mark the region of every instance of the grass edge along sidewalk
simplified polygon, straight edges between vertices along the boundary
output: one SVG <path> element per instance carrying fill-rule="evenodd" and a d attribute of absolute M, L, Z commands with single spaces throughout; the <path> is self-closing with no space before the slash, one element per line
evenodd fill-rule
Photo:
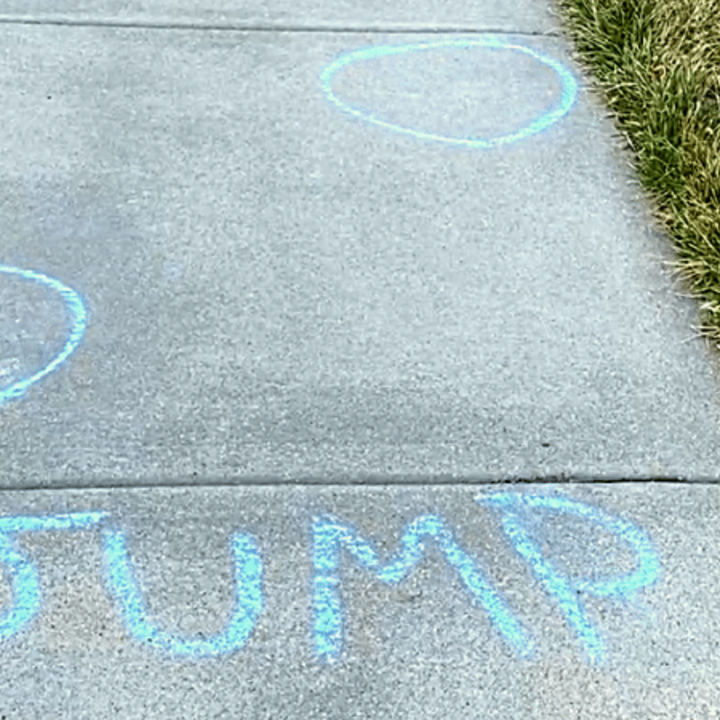
<path fill-rule="evenodd" d="M 650 197 L 652 214 L 675 243 L 676 259 L 671 264 L 691 294 L 700 301 L 700 323 L 695 329 L 720 351 L 720 0 L 554 0 L 554 12 L 575 51 L 576 60 L 589 74 L 631 150 L 636 173 Z"/>

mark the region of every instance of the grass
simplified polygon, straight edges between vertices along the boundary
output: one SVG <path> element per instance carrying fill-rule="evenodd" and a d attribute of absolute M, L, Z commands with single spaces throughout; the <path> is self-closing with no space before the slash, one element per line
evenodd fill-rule
<path fill-rule="evenodd" d="M 570 38 L 580 65 L 588 72 L 632 152 L 634 167 L 651 201 L 653 215 L 674 242 L 677 258 L 672 264 L 688 289 L 700 302 L 700 323 L 696 329 L 720 350 L 720 0 L 554 0 L 563 32 Z"/>

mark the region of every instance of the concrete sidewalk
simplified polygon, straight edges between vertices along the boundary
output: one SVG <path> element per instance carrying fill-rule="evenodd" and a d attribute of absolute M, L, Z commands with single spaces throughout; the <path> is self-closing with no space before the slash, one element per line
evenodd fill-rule
<path fill-rule="evenodd" d="M 716 487 L 720 458 L 717 360 L 693 334 L 696 306 L 678 293 L 662 261 L 672 258 L 669 240 L 657 231 L 605 110 L 592 94 L 546 2 L 502 3 L 344 3 L 20 2 L 0 1 L 3 107 L 0 267 L 0 540 L 4 693 L 0 718 L 216 718 L 718 717 Z M 571 480 L 571 484 L 492 486 L 498 480 Z"/>
<path fill-rule="evenodd" d="M 0 626 L 4 638 L 0 711 L 7 718 L 336 718 L 583 718 L 680 719 L 717 718 L 720 705 L 718 508 L 717 486 L 636 483 L 615 485 L 539 486 L 501 493 L 493 486 L 379 488 L 286 486 L 4 493 L 4 510 L 14 521 L 2 519 L 3 561 L 14 569 L 15 613 Z M 5 546 L 9 535 L 26 559 L 23 570 Z M 526 547 L 512 531 L 519 528 L 533 538 Z M 37 582 L 27 581 L 29 564 L 36 571 Z M 41 589 L 42 599 L 32 602 L 35 585 Z M 73 513 L 74 525 L 59 513 Z"/>

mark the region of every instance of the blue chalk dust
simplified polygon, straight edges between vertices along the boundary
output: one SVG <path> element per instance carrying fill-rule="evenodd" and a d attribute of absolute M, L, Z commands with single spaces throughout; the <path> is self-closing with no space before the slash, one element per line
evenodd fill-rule
<path fill-rule="evenodd" d="M 516 551 L 527 563 L 547 592 L 555 598 L 568 624 L 580 642 L 591 663 L 600 664 L 606 659 L 606 650 L 599 632 L 588 616 L 581 602 L 582 593 L 608 598 L 612 597 L 622 602 L 627 602 L 640 591 L 657 582 L 661 573 L 660 559 L 648 535 L 636 525 L 586 504 L 562 497 L 505 492 L 475 498 L 479 504 L 497 508 L 502 514 L 502 528 Z M 546 557 L 528 529 L 527 513 L 540 510 L 558 514 L 573 515 L 598 525 L 634 551 L 637 566 L 632 572 L 615 577 L 599 579 L 568 578 L 556 569 Z"/>
<path fill-rule="evenodd" d="M 31 517 L 21 516 L 0 518 L 0 563 L 5 564 L 10 580 L 13 600 L 12 605 L 0 619 L 0 641 L 6 641 L 26 629 L 40 610 L 42 597 L 38 575 L 36 568 L 18 549 L 12 536 L 16 533 L 27 532 L 69 530 L 82 530 L 97 524 L 106 516 L 104 512 L 88 512 L 40 517 Z"/>
<path fill-rule="evenodd" d="M 406 527 L 401 539 L 401 549 L 395 560 L 383 565 L 374 549 L 350 527 L 329 516 L 315 518 L 313 525 L 313 558 L 314 568 L 313 591 L 315 652 L 319 660 L 326 663 L 338 662 L 343 642 L 343 611 L 340 596 L 340 559 L 342 548 L 355 559 L 360 566 L 373 572 L 377 579 L 387 584 L 396 584 L 405 578 L 425 554 L 425 537 L 435 541 L 447 560 L 457 571 L 472 597 L 485 611 L 501 635 L 516 653 L 525 658 L 531 657 L 533 650 L 533 641 L 512 613 L 504 601 L 483 576 L 476 564 L 459 546 L 441 519 L 433 515 L 419 516 Z"/>
<path fill-rule="evenodd" d="M 180 659 L 196 659 L 219 656 L 240 650 L 245 646 L 263 609 L 262 582 L 262 562 L 256 543 L 249 535 L 237 533 L 232 536 L 231 549 L 234 559 L 235 597 L 235 610 L 223 633 L 213 637 L 184 638 L 175 636 L 161 629 L 148 619 L 144 601 L 128 555 L 124 533 L 118 529 L 105 528 L 103 532 L 105 581 L 110 593 L 114 597 L 125 626 L 131 636 L 156 650 Z"/>
<path fill-rule="evenodd" d="M 43 368 L 32 375 L 17 381 L 6 388 L 0 390 L 0 406 L 7 401 L 22 397 L 29 387 L 56 369 L 69 357 L 79 344 L 85 332 L 87 317 L 85 307 L 79 295 L 72 289 L 55 279 L 41 273 L 10 266 L 0 265 L 0 274 L 14 276 L 46 286 L 60 295 L 71 317 L 71 327 L 63 347 L 58 355 Z"/>
<path fill-rule="evenodd" d="M 323 70 L 320 76 L 322 89 L 327 98 L 342 111 L 358 119 L 375 124 L 388 130 L 413 136 L 419 139 L 463 146 L 470 148 L 487 149 L 516 142 L 542 131 L 568 113 L 577 96 L 577 82 L 569 69 L 558 61 L 525 46 L 509 43 L 494 35 L 488 35 L 475 39 L 462 39 L 403 45 L 390 45 L 365 48 L 342 55 Z M 441 49 L 470 49 L 476 47 L 517 51 L 525 54 L 552 69 L 560 79 L 563 88 L 559 102 L 552 110 L 541 115 L 524 127 L 507 135 L 488 139 L 469 137 L 454 137 L 418 130 L 387 121 L 368 111 L 362 110 L 346 102 L 333 91 L 332 84 L 335 75 L 353 63 L 373 61 L 387 56 Z"/>

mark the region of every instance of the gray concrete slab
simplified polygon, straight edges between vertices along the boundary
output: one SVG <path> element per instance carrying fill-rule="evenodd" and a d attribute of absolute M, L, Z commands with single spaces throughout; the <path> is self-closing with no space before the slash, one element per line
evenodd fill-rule
<path fill-rule="evenodd" d="M 175 4 L 0 4 L 3 110 L 0 264 L 0 488 L 0 554 L 1 718 L 399 718 L 718 717 L 718 488 L 697 484 L 477 485 L 466 481 L 540 476 L 584 479 L 661 476 L 717 479 L 719 453 L 716 365 L 691 329 L 696 307 L 677 295 L 661 261 L 670 257 L 603 113 L 561 39 L 528 35 L 550 30 L 546 5 L 358 6 Z M 180 26 L 355 27 L 365 32 L 227 32 L 169 29 Z M 437 33 L 442 29 L 509 30 L 516 35 Z M 164 30 L 96 25 L 166 25 Z M 368 32 L 408 27 L 410 34 Z"/>
<path fill-rule="evenodd" d="M 181 482 L 422 479 L 717 477 L 720 464 L 717 387 L 712 358 L 691 331 L 696 306 L 677 294 L 662 263 L 670 243 L 651 227 L 649 213 L 604 111 L 588 90 L 562 39 L 501 35 L 409 36 L 342 33 L 261 33 L 6 25 L 0 31 L 6 61 L 0 69 L 3 98 L 0 259 L 4 265 L 43 273 L 44 280 L 0 273 L 4 314 L 0 391 L 32 378 L 66 351 L 67 359 L 0 408 L 0 481 L 4 487 Z M 561 117 L 532 135 L 520 136 L 572 95 L 557 68 L 567 68 L 578 83 L 577 96 Z M 377 54 L 339 67 L 326 83 L 346 112 L 323 91 L 322 73 L 338 58 L 370 46 Z M 482 43 L 412 51 L 405 45 L 425 41 Z M 477 147 L 483 137 L 515 139 L 495 147 Z M 84 302 L 84 319 L 73 305 L 72 291 Z M 405 46 L 397 55 L 379 49 L 388 45 Z"/>
<path fill-rule="evenodd" d="M 0 526 L 1 593 L 3 605 L 0 715 L 10 718 L 334 718 L 588 718 L 715 718 L 720 704 L 720 612 L 716 589 L 720 580 L 717 486 L 668 484 L 426 487 L 407 488 L 287 487 L 167 488 L 3 493 Z M 514 622 L 523 642 L 511 639 Z"/>
<path fill-rule="evenodd" d="M 327 2 L 320 0 L 305 0 L 293 2 L 289 0 L 145 0 L 0 0 L 0 22 L 21 22 L 94 23 L 132 25 L 255 28 L 319 28 L 425 30 L 433 32 L 447 30 L 495 30 L 509 32 L 558 33 L 558 23 L 551 6 L 538 0 L 526 0 L 511 5 L 500 0 L 491 0 L 479 6 L 469 0 L 461 0 L 451 3 L 434 0 L 419 2 L 400 0 L 390 3 L 375 0 L 359 3 L 346 0 Z"/>

